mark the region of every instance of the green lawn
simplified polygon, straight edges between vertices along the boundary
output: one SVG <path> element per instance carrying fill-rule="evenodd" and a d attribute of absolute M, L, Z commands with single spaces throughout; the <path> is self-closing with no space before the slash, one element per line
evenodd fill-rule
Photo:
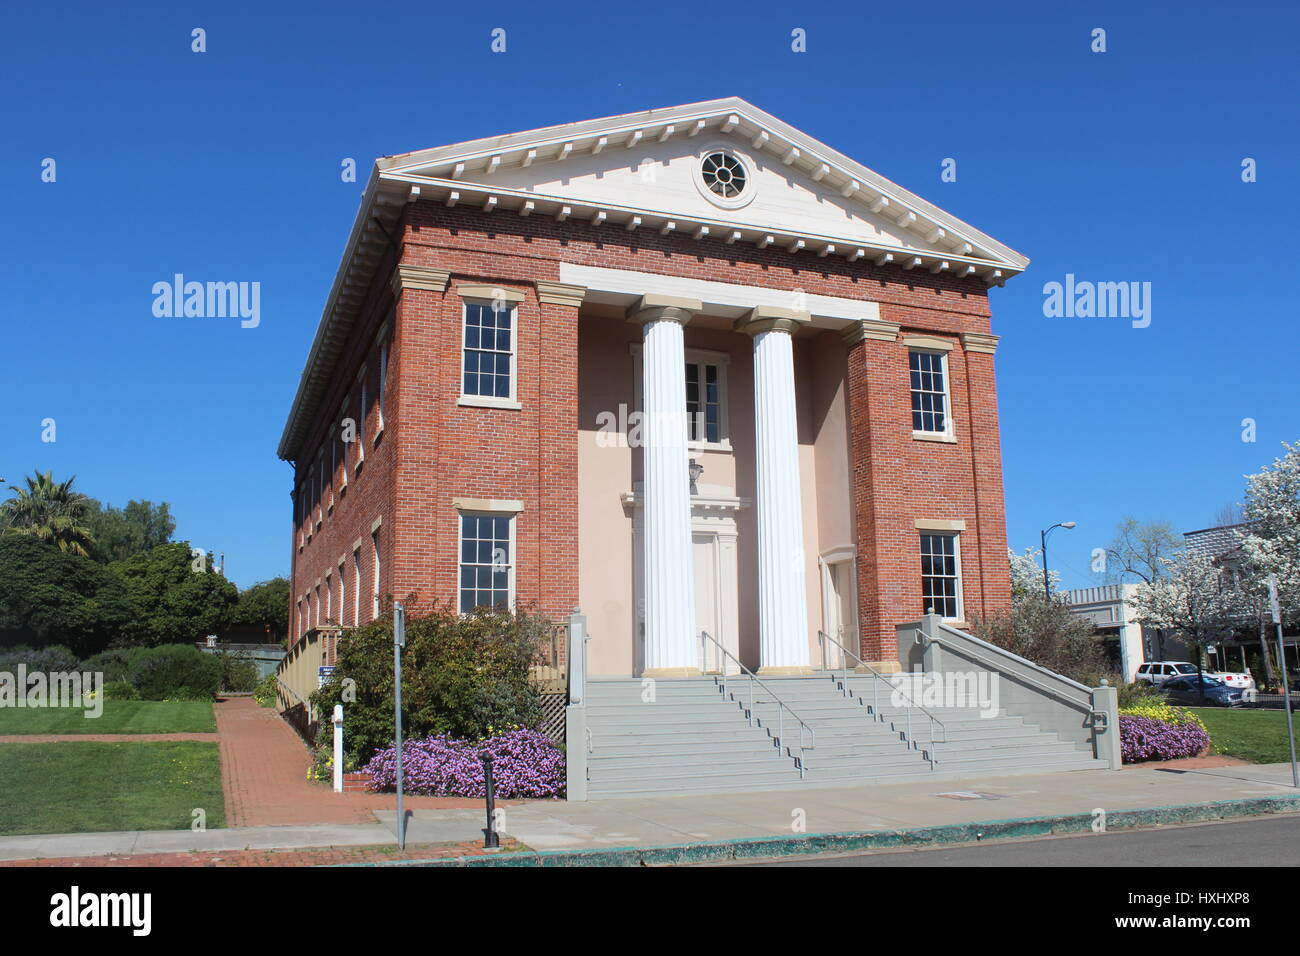
<path fill-rule="evenodd" d="M 225 827 L 225 811 L 216 743 L 178 741 L 117 743 L 69 742 L 42 744 L 0 744 L 0 835 L 133 830 L 190 829 L 196 807 L 206 811 L 206 828 Z"/>
<path fill-rule="evenodd" d="M 1284 711 L 1263 709 L 1195 708 L 1188 708 L 1202 719 L 1211 736 L 1213 753 L 1235 757 L 1256 763 L 1288 762 L 1290 758 Z M 1298 743 L 1300 743 L 1300 713 L 1292 716 L 1295 723 Z"/>
<path fill-rule="evenodd" d="M 138 701 L 106 700 L 99 718 L 90 718 L 82 708 L 0 708 L 0 735 L 33 734 L 116 734 L 139 733 L 143 734 L 215 732 L 216 726 L 212 703 L 208 701 Z"/>

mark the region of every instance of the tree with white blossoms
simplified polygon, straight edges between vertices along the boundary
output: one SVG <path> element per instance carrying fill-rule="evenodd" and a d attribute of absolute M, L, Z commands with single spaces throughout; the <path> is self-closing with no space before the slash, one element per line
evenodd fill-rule
<path fill-rule="evenodd" d="M 1244 589 L 1237 587 L 1212 558 L 1201 552 L 1184 550 L 1169 558 L 1163 559 L 1165 574 L 1137 586 L 1131 601 L 1137 620 L 1146 625 L 1175 632 L 1187 644 L 1195 647 L 1199 682 L 1205 646 L 1225 638 L 1254 619 L 1254 607 Z"/>
<path fill-rule="evenodd" d="M 1040 550 L 1029 548 L 1021 555 L 1008 547 L 1013 604 L 1028 598 L 1044 597 Z M 1057 571 L 1049 571 L 1048 577 L 1051 592 L 1059 591 L 1060 575 Z"/>
<path fill-rule="evenodd" d="M 1251 590 L 1266 594 L 1268 577 L 1276 578 L 1285 623 L 1293 623 L 1300 618 L 1300 445 L 1282 444 L 1287 453 L 1256 474 L 1246 476 L 1245 523 L 1242 533 L 1242 564 Z"/>

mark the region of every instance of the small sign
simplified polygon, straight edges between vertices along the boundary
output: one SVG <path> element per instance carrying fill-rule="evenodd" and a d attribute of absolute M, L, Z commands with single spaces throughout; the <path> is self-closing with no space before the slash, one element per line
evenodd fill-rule
<path fill-rule="evenodd" d="M 318 688 L 323 688 L 332 676 L 335 670 L 335 666 L 325 666 L 323 665 L 318 668 Z"/>

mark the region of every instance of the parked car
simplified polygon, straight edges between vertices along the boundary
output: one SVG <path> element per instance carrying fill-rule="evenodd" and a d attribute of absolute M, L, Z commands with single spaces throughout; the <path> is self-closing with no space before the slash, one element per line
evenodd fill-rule
<path fill-rule="evenodd" d="M 1208 671 L 1207 674 L 1223 680 L 1229 687 L 1243 690 L 1243 702 L 1252 702 L 1258 699 L 1258 691 L 1256 683 L 1252 675 L 1247 672 L 1234 672 Z"/>
<path fill-rule="evenodd" d="M 1189 674 L 1195 675 L 1197 671 L 1196 665 L 1186 662 L 1168 662 L 1157 661 L 1140 664 L 1135 679 L 1137 683 L 1144 683 L 1155 686 L 1161 685 L 1167 681 Z"/>
<path fill-rule="evenodd" d="M 1161 684 L 1160 689 L 1171 703 L 1190 705 L 1200 705 L 1202 701 L 1200 687 L 1201 680 L 1193 675 L 1173 678 Z M 1240 706 L 1243 702 L 1244 690 L 1230 686 L 1217 677 L 1206 674 L 1202 677 L 1204 685 L 1204 703 L 1213 706 Z"/>

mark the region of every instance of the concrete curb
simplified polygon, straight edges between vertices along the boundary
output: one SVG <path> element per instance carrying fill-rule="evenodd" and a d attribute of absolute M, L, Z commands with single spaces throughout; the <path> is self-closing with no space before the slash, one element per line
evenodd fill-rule
<path fill-rule="evenodd" d="M 545 867 L 562 866 L 639 866 L 728 862 L 767 858 L 929 846 L 952 845 L 993 840 L 1090 832 L 1093 826 L 1093 814 L 1087 813 L 878 831 L 812 834 L 640 847 L 633 846 L 583 850 L 505 852 L 429 860 L 380 861 L 339 866 Z M 1295 795 L 1109 811 L 1105 815 L 1106 832 L 1162 825 L 1192 823 L 1300 811 L 1300 795 Z"/>

